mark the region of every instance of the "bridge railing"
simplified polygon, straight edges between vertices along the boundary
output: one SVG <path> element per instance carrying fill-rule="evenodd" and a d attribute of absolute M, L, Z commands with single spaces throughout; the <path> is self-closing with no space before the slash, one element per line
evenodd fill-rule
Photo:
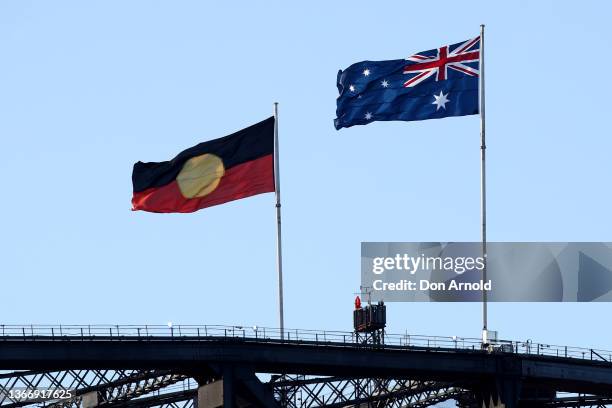
<path fill-rule="evenodd" d="M 303 342 L 354 347 L 362 344 L 354 332 L 330 331 L 299 329 L 285 329 L 282 336 L 279 328 L 252 326 L 192 325 L 42 325 L 0 325 L 0 340 L 20 338 L 31 341 L 39 338 L 64 340 L 93 339 L 115 340 L 119 341 L 163 339 L 177 340 L 198 339 L 203 341 L 224 338 L 242 339 L 252 341 L 285 342 Z M 501 340 L 492 342 L 491 347 L 493 352 L 515 353 L 546 356 L 550 356 L 612 362 L 612 351 L 538 343 L 528 341 L 509 341 Z M 431 351 L 449 351 L 456 349 L 480 351 L 481 347 L 481 339 L 459 337 L 431 336 L 406 334 L 391 334 L 385 333 L 384 342 L 380 347 L 393 348 L 421 348 Z"/>

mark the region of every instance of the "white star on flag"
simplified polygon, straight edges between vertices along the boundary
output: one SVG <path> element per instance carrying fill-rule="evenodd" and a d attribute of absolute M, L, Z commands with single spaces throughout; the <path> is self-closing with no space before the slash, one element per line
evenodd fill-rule
<path fill-rule="evenodd" d="M 433 95 L 435 99 L 432 103 L 432 104 L 436 105 L 436 111 L 438 111 L 441 107 L 445 109 L 445 104 L 449 102 L 451 100 L 447 98 L 448 93 L 444 95 L 442 90 L 439 95 Z"/>
<path fill-rule="evenodd" d="M 364 77 L 365 76 L 369 76 L 370 75 L 370 71 L 367 67 L 363 72 Z"/>
<path fill-rule="evenodd" d="M 389 83 L 386 79 L 381 82 L 382 87 L 387 88 L 389 85 Z"/>
<path fill-rule="evenodd" d="M 355 87 L 354 85 L 350 85 L 349 88 L 349 89 L 351 92 L 355 92 Z"/>
<path fill-rule="evenodd" d="M 367 112 L 365 115 L 365 119 L 367 120 L 371 120 L 373 116 L 371 112 Z"/>

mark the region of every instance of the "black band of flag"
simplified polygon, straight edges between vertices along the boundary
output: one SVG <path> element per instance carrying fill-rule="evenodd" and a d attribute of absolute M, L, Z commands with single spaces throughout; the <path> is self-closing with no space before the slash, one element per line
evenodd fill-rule
<path fill-rule="evenodd" d="M 134 194 L 132 201 L 133 209 L 154 212 L 188 212 L 257 194 L 274 191 L 273 157 L 274 145 L 274 117 L 270 118 L 225 137 L 201 143 L 180 153 L 172 160 L 163 162 L 135 163 L 132 177 Z"/>

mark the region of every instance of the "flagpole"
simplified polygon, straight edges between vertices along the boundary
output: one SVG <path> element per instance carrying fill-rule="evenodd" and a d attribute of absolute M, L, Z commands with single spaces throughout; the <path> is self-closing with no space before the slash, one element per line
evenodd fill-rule
<path fill-rule="evenodd" d="M 487 250 L 486 227 L 486 173 L 485 158 L 486 154 L 485 131 L 485 98 L 484 57 L 484 24 L 480 24 L 480 47 L 479 70 L 479 102 L 480 122 L 481 144 L 481 213 L 482 229 L 481 233 L 482 241 L 483 269 L 482 274 L 483 281 L 482 300 L 483 321 L 482 338 L 483 345 L 488 345 L 488 339 L 487 292 L 484 285 L 487 281 Z"/>
<path fill-rule="evenodd" d="M 281 339 L 284 339 L 284 321 L 283 298 L 283 285 L 282 262 L 282 251 L 281 228 L 281 211 L 279 161 L 278 123 L 278 102 L 274 102 L 274 116 L 275 120 L 274 125 L 274 179 L 276 202 L 277 236 L 277 269 L 278 275 L 279 305 L 279 313 L 280 333 Z"/>

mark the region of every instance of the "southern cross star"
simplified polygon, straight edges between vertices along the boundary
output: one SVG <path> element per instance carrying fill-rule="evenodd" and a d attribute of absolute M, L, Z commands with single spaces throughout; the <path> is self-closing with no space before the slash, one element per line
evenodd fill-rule
<path fill-rule="evenodd" d="M 442 90 L 439 95 L 433 95 L 435 99 L 432 103 L 432 104 L 436 105 L 436 111 L 438 111 L 441 107 L 445 110 L 445 104 L 449 102 L 451 100 L 447 98 L 448 93 L 444 95 Z"/>

